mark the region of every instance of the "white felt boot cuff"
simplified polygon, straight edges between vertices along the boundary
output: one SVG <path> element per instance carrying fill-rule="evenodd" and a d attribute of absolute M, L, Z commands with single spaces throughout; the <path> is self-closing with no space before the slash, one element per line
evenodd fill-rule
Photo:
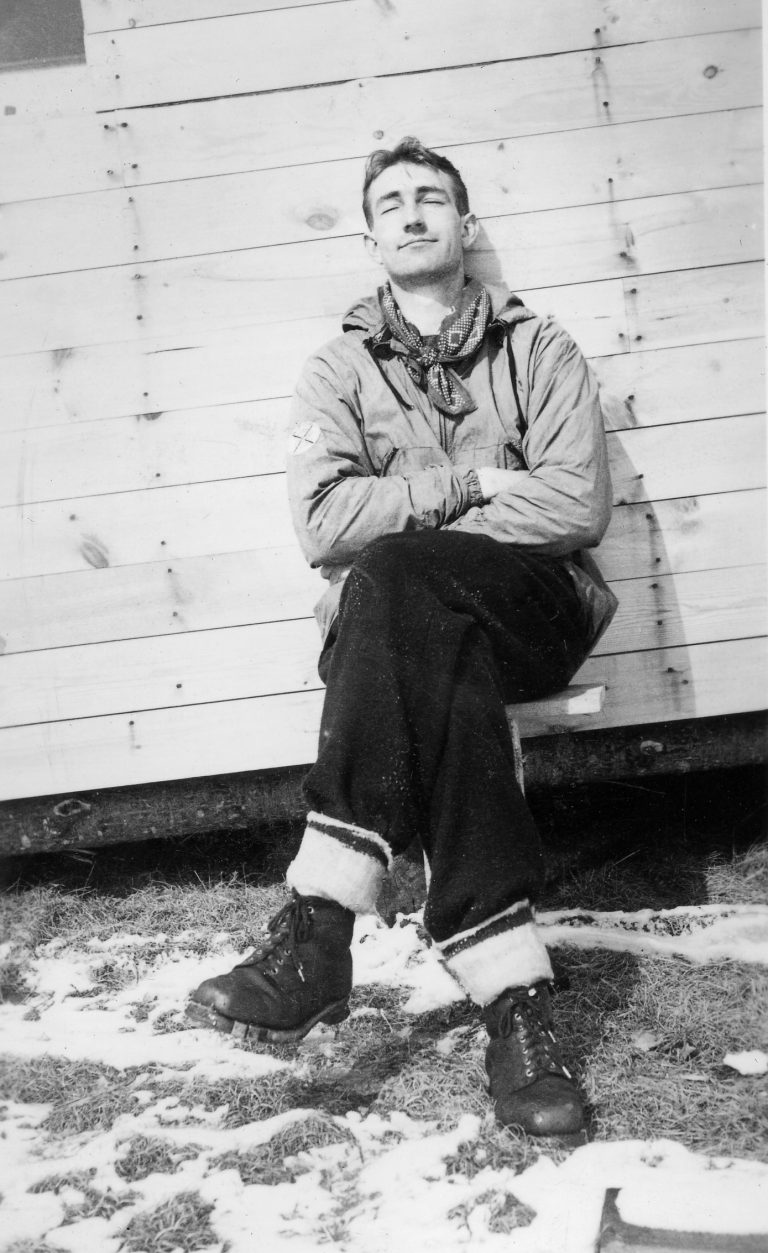
<path fill-rule="evenodd" d="M 313 812 L 308 815 L 307 824 L 298 853 L 288 868 L 286 880 L 289 886 L 302 895 L 312 895 L 334 900 L 357 913 L 374 913 L 383 876 L 391 869 L 392 855 L 386 841 L 376 833 Z"/>
<path fill-rule="evenodd" d="M 550 959 L 528 902 L 523 901 L 484 922 L 477 927 L 456 935 L 436 945 L 446 966 L 476 1004 L 487 1005 L 509 987 L 528 986 L 542 980 L 552 980 L 553 974 Z"/>

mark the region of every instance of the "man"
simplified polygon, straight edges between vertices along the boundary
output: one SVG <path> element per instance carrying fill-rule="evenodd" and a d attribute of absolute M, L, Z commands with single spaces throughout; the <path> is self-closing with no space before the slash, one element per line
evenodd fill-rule
<path fill-rule="evenodd" d="M 448 160 L 408 137 L 392 150 L 376 150 L 367 161 L 363 197 L 367 250 L 387 277 L 377 296 L 357 303 L 344 318 L 343 333 L 308 360 L 296 390 L 288 478 L 295 527 L 305 555 L 331 582 L 317 610 L 325 638 L 319 671 L 327 686 L 317 759 L 304 784 L 310 811 L 300 849 L 286 876 L 294 898 L 270 923 L 270 939 L 231 973 L 205 981 L 193 995 L 196 1018 L 230 1031 L 234 1022 L 249 1023 L 263 1040 L 299 1040 L 316 1022 L 337 1023 L 347 1015 L 351 980 L 350 945 L 355 914 L 372 911 L 391 859 L 419 836 L 432 872 L 423 920 L 446 965 L 479 1007 L 490 1036 L 485 1060 L 498 1119 L 534 1134 L 570 1134 L 583 1127 L 583 1106 L 553 1034 L 548 988 L 553 973 L 531 909 L 542 882 L 543 856 L 533 823 L 517 784 L 504 705 L 565 687 L 610 619 L 616 602 L 581 549 L 598 544 L 609 520 L 611 501 L 603 425 L 596 385 L 578 349 L 562 329 L 530 312 L 508 290 L 465 279 L 465 256 L 479 232 L 460 174 Z"/>

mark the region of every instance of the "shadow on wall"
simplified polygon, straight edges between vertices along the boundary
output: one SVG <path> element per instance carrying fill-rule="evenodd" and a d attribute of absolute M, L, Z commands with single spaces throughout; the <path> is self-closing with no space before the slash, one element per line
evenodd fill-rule
<path fill-rule="evenodd" d="M 599 661 L 607 688 L 606 711 L 612 706 L 611 689 L 623 689 L 622 706 L 626 707 L 628 682 L 634 705 L 639 708 L 637 722 L 657 720 L 660 703 L 666 715 L 677 719 L 696 716 L 696 699 L 686 641 L 686 627 L 679 601 L 661 519 L 645 486 L 645 466 L 634 464 L 630 451 L 634 441 L 622 437 L 622 433 L 641 427 L 631 401 L 601 390 L 614 494 L 614 513 L 601 549 L 595 555 L 599 566 L 602 560 L 608 580 L 632 580 L 619 589 L 620 603 L 616 617 L 602 643 Z M 467 273 L 491 284 L 507 281 L 498 255 L 482 225 L 468 260 Z M 685 498 L 674 508 L 674 526 L 682 532 L 698 527 L 696 498 Z M 631 634 L 631 650 L 628 655 L 620 638 Z M 623 721 L 634 720 L 631 709 L 624 709 Z M 611 650 L 611 638 L 616 638 L 616 651 Z M 650 712 L 642 715 L 644 705 Z"/>

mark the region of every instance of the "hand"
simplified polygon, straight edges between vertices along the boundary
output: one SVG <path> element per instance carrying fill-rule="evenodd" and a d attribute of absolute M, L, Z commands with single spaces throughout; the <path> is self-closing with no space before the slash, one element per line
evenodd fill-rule
<path fill-rule="evenodd" d="M 510 470 L 494 467 L 480 467 L 475 470 L 482 494 L 487 502 L 499 493 L 512 487 L 516 476 L 520 476 L 521 470 Z"/>

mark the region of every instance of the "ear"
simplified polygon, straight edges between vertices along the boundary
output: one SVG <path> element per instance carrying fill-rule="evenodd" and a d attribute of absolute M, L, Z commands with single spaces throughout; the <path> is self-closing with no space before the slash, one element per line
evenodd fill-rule
<path fill-rule="evenodd" d="M 466 249 L 472 246 L 477 238 L 480 229 L 480 225 L 474 213 L 468 213 L 462 217 L 461 236 L 462 247 Z"/>
<path fill-rule="evenodd" d="M 379 252 L 378 245 L 373 235 L 367 232 L 363 236 L 365 249 L 370 259 L 380 266 L 383 265 Z"/>

